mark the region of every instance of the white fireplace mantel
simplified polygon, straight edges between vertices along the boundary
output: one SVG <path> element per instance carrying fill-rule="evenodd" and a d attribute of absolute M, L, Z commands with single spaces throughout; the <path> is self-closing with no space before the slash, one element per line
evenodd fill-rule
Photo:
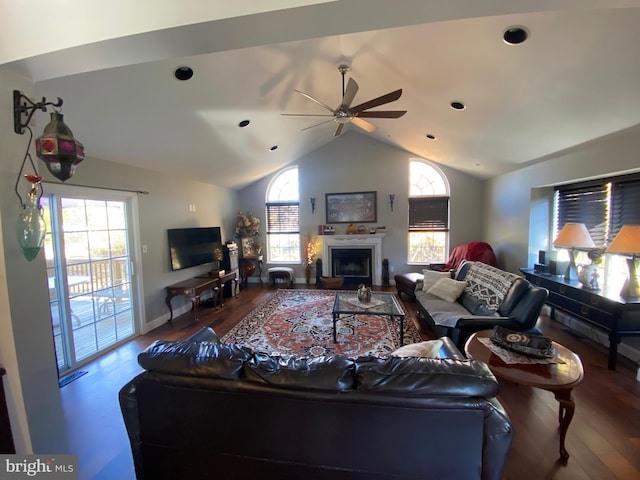
<path fill-rule="evenodd" d="M 374 285 L 382 285 L 382 239 L 386 234 L 380 233 L 375 234 L 359 234 L 337 235 L 325 235 L 319 236 L 322 242 L 322 276 L 331 276 L 331 250 L 335 248 L 346 249 L 352 248 L 355 249 L 364 249 L 368 248 L 372 250 L 373 282 Z"/>

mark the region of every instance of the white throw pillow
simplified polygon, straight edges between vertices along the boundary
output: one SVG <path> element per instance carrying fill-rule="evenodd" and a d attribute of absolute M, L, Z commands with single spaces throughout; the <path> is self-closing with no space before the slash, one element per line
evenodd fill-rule
<path fill-rule="evenodd" d="M 449 278 L 442 278 L 435 283 L 427 292 L 449 302 L 455 302 L 465 289 L 466 283 L 465 281 L 459 281 Z"/>
<path fill-rule="evenodd" d="M 450 278 L 451 276 L 450 272 L 446 272 L 436 271 L 428 269 L 423 269 L 423 275 L 424 279 L 423 284 L 423 291 L 427 291 L 439 280 L 443 278 Z"/>
<path fill-rule="evenodd" d="M 431 340 L 402 346 L 390 355 L 397 357 L 414 357 L 437 358 L 437 354 L 443 344 L 443 340 Z"/>

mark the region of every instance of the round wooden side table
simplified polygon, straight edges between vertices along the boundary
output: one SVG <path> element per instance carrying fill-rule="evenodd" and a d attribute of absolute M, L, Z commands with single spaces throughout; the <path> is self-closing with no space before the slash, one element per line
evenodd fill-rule
<path fill-rule="evenodd" d="M 536 364 L 507 364 L 477 339 L 491 337 L 491 329 L 474 333 L 466 342 L 465 349 L 466 357 L 481 361 L 487 364 L 496 377 L 519 384 L 531 386 L 552 392 L 559 403 L 560 455 L 564 462 L 568 461 L 569 455 L 565 447 L 565 440 L 567 431 L 575 411 L 575 406 L 572 396 L 572 390 L 582 382 L 584 375 L 583 365 L 578 355 L 562 345 L 556 342 L 552 344 L 556 354 L 564 363 Z"/>

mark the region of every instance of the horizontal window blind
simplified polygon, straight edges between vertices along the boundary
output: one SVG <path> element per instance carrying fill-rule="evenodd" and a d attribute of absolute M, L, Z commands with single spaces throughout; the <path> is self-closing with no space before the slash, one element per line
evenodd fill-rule
<path fill-rule="evenodd" d="M 299 212 L 299 204 L 290 202 L 280 202 L 278 203 L 272 202 L 266 204 L 267 210 L 267 234 L 275 234 L 279 233 L 284 234 L 299 233 L 300 229 Z"/>
<path fill-rule="evenodd" d="M 611 206 L 611 240 L 615 237 L 623 225 L 640 225 L 640 178 L 632 177 L 625 177 L 614 182 Z"/>
<path fill-rule="evenodd" d="M 449 197 L 430 196 L 428 197 L 409 197 L 409 231 L 449 231 Z"/>
<path fill-rule="evenodd" d="M 600 182 L 560 187 L 557 190 L 556 206 L 557 205 L 556 226 L 558 233 L 566 223 L 581 223 L 585 224 L 595 244 L 600 247 L 604 246 L 608 235 L 609 205 L 609 182 Z"/>
<path fill-rule="evenodd" d="M 585 223 L 596 245 L 602 247 L 609 245 L 623 225 L 640 225 L 640 174 L 632 174 L 569 185 L 556 187 L 555 209 L 556 227 L 558 232 L 567 223 Z"/>

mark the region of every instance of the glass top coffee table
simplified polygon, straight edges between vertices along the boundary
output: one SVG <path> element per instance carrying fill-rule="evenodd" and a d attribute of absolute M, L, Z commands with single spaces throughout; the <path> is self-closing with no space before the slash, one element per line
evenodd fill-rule
<path fill-rule="evenodd" d="M 338 292 L 336 294 L 332 312 L 333 316 L 333 337 L 334 343 L 337 343 L 337 330 L 336 325 L 341 315 L 345 315 L 354 316 L 360 314 L 370 314 L 383 316 L 387 316 L 392 320 L 398 317 L 400 326 L 400 346 L 403 345 L 404 320 L 405 314 L 398 300 L 394 294 L 378 293 L 371 293 L 371 301 L 365 302 L 358 301 L 357 292 Z"/>

